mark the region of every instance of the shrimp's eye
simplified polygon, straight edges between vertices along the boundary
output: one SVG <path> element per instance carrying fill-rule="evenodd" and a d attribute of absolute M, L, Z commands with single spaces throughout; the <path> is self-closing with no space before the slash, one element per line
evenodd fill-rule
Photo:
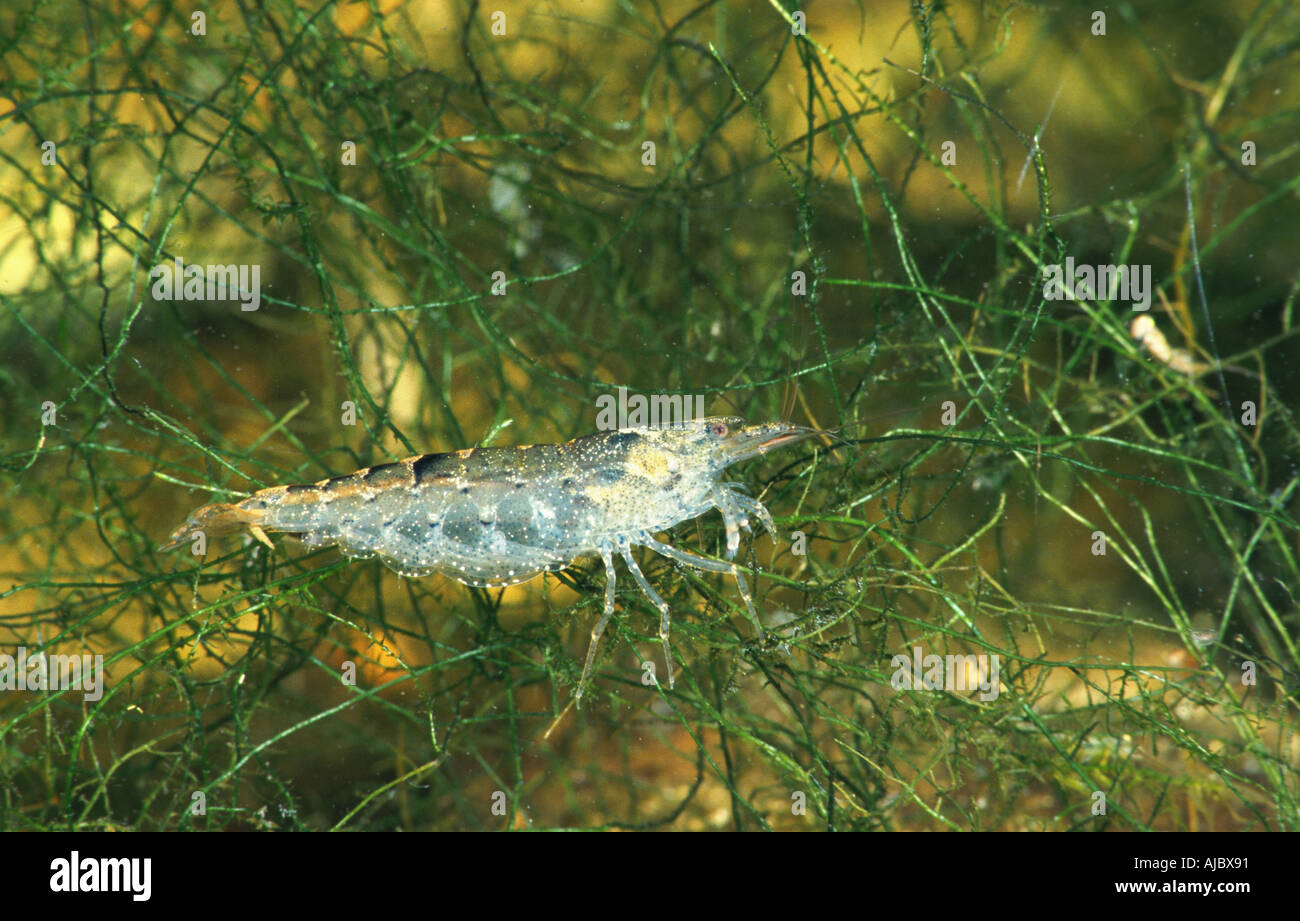
<path fill-rule="evenodd" d="M 710 430 L 711 434 L 719 438 L 725 437 L 728 433 L 728 426 L 724 423 L 711 423 Z"/>

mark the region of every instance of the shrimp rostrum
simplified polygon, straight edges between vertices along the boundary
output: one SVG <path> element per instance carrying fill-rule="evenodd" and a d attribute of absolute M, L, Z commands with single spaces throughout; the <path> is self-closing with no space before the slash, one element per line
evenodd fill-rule
<path fill-rule="evenodd" d="M 621 557 L 630 574 L 661 614 L 659 631 L 671 688 L 673 680 L 669 607 L 646 579 L 631 550 L 642 546 L 685 566 L 732 575 L 752 621 L 762 634 L 747 581 L 734 560 L 741 534 L 755 518 L 776 539 L 771 514 L 737 484 L 720 481 L 727 467 L 815 434 L 815 430 L 780 422 L 747 425 L 735 417 L 711 417 L 680 425 L 596 433 L 564 443 L 480 448 L 417 456 L 305 485 L 278 486 L 261 490 L 239 502 L 208 505 L 196 510 L 160 549 L 173 549 L 198 537 L 246 531 L 270 546 L 267 531 L 297 534 L 308 546 L 335 545 L 350 558 L 376 557 L 401 575 L 416 577 L 438 572 L 474 587 L 508 586 L 568 567 L 578 557 L 595 554 L 603 560 L 606 576 L 603 614 L 594 627 L 576 697 L 580 700 L 589 677 L 598 643 L 615 606 L 615 556 Z M 656 534 L 716 508 L 722 514 L 726 534 L 726 562 L 690 554 L 656 538 Z"/>

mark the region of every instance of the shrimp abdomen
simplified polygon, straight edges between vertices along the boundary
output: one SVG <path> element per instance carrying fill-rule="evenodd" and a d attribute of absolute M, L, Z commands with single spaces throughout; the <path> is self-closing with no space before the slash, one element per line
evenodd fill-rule
<path fill-rule="evenodd" d="M 558 570 L 582 552 L 582 540 L 575 540 L 573 512 L 546 491 L 532 488 L 537 483 L 517 476 L 502 478 L 506 468 L 499 455 L 516 449 L 488 449 L 479 451 L 419 456 L 310 484 L 274 487 L 260 491 L 237 504 L 201 508 L 173 537 L 172 547 L 199 528 L 223 534 L 245 527 L 299 535 L 308 546 L 336 545 L 345 555 L 355 558 L 377 558 L 399 573 L 412 576 L 441 572 L 472 585 L 502 585 L 525 581 L 544 571 Z"/>

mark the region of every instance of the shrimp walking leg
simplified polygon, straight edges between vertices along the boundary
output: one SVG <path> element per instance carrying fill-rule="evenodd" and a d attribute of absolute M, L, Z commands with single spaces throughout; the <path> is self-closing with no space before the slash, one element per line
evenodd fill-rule
<path fill-rule="evenodd" d="M 648 582 L 632 554 L 630 546 L 625 540 L 621 540 L 619 548 L 625 562 L 633 576 L 652 603 L 661 611 L 661 618 L 659 634 L 664 650 L 669 688 L 674 688 L 674 667 L 669 638 L 671 618 L 669 605 L 663 600 Z"/>
<path fill-rule="evenodd" d="M 762 636 L 763 630 L 756 613 L 751 593 L 738 565 L 734 563 L 717 561 L 698 556 L 678 549 L 647 535 L 643 535 L 638 538 L 637 542 L 672 560 L 698 569 L 732 575 L 736 581 L 739 592 L 746 606 L 749 618 Z"/>
<path fill-rule="evenodd" d="M 611 548 L 603 544 L 598 549 L 604 564 L 606 577 L 604 608 L 601 618 L 592 629 L 585 664 L 575 697 L 576 702 L 579 706 L 591 672 L 597 647 L 615 607 L 615 589 L 616 577 Z"/>

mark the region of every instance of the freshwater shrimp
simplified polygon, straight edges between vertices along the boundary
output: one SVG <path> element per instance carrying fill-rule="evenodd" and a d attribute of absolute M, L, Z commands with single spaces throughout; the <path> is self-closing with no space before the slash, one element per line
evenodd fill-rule
<path fill-rule="evenodd" d="M 710 417 L 679 425 L 601 432 L 563 443 L 481 448 L 417 456 L 305 485 L 266 487 L 239 502 L 207 505 L 196 510 L 159 549 L 171 550 L 197 537 L 246 531 L 273 548 L 267 532 L 295 533 L 309 546 L 336 545 L 348 558 L 377 558 L 402 576 L 419 577 L 438 572 L 471 586 L 501 588 L 566 568 L 578 557 L 600 555 L 606 576 L 603 614 L 593 628 L 575 700 L 581 702 L 601 636 L 615 608 L 615 555 L 621 556 L 633 578 L 661 615 L 659 630 L 670 689 L 674 680 L 669 607 L 645 578 L 631 551 L 643 546 L 680 564 L 733 576 L 751 621 L 763 635 L 748 584 L 734 560 L 742 531 L 756 518 L 776 542 L 773 518 L 761 502 L 744 494 L 741 484 L 719 480 L 727 467 L 819 433 L 784 421 L 749 425 L 736 417 Z M 726 531 L 726 562 L 686 553 L 653 536 L 714 509 L 721 513 Z"/>

